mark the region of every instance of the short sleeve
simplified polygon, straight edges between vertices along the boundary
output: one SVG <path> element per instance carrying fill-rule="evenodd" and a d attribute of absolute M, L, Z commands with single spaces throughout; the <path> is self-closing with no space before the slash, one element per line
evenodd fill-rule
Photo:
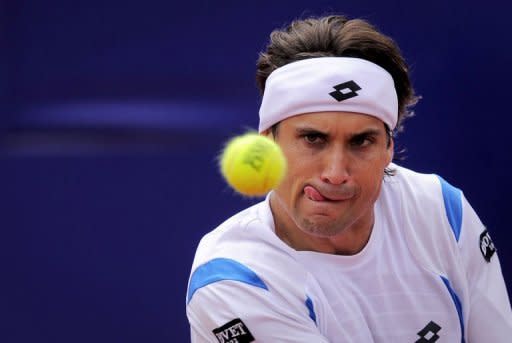
<path fill-rule="evenodd" d="M 286 303 L 275 295 L 269 290 L 242 282 L 231 280 L 224 280 L 212 283 L 196 291 L 187 304 L 187 314 L 190 324 L 192 342 L 228 342 L 235 338 L 237 342 L 329 342 L 326 338 L 321 335 L 314 321 L 309 314 L 306 302 L 294 304 Z"/>
<path fill-rule="evenodd" d="M 489 233 L 463 195 L 461 199 L 462 207 L 462 220 L 459 241 L 459 246 L 463 264 L 465 268 L 469 289 L 469 317 L 467 323 L 467 342 L 509 342 L 512 335 L 512 312 L 496 248 Z"/>

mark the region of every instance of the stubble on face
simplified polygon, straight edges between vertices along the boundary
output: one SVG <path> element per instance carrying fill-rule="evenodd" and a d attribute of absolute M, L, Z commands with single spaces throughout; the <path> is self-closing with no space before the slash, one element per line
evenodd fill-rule
<path fill-rule="evenodd" d="M 289 118 L 280 124 L 278 141 L 289 161 L 289 172 L 282 184 L 276 189 L 271 198 L 271 205 L 276 225 L 276 233 L 293 248 L 302 247 L 306 250 L 322 250 L 324 241 L 340 241 L 354 239 L 364 241 L 368 239 L 373 223 L 373 205 L 378 197 L 385 168 L 390 161 L 385 145 L 385 132 L 381 122 L 373 117 L 359 114 L 316 113 Z M 360 147 L 352 142 L 361 132 L 368 133 L 372 141 L 368 143 L 364 140 Z M 332 161 L 343 160 L 343 168 L 337 166 L 331 167 Z M 313 132 L 313 137 L 305 136 L 300 132 Z"/>

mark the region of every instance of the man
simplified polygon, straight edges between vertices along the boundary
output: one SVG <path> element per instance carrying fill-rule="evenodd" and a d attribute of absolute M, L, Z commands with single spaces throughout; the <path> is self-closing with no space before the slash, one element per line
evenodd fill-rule
<path fill-rule="evenodd" d="M 340 15 L 296 21 L 283 30 L 274 31 L 266 51 L 261 54 L 258 63 L 257 80 L 263 94 L 259 131 L 273 138 L 281 147 L 288 161 L 288 169 L 284 181 L 262 202 L 232 217 L 201 239 L 193 265 L 187 295 L 187 313 L 193 342 L 436 342 L 508 342 L 512 333 L 512 313 L 497 254 L 488 233 L 460 191 L 436 175 L 420 174 L 393 164 L 393 135 L 401 126 L 416 98 L 409 79 L 407 67 L 395 43 L 363 20 L 348 20 Z"/>

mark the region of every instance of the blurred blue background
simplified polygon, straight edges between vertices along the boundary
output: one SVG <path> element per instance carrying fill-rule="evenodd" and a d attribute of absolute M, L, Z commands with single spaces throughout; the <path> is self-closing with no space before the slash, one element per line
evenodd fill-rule
<path fill-rule="evenodd" d="M 259 97 L 254 81 L 255 62 L 271 31 L 297 17 L 335 13 L 365 18 L 397 41 L 412 69 L 412 79 L 422 99 L 396 144 L 407 149 L 403 165 L 424 172 L 435 172 L 462 189 L 488 227 L 499 250 L 504 274 L 512 288 L 512 253 L 506 248 L 512 234 L 508 232 L 511 154 L 509 110 L 512 48 L 508 23 L 511 6 L 499 1 L 341 1 L 131 1 L 109 0 L 67 1 L 1 0 L 0 5 L 0 181 L 2 276 L 0 342 L 179 342 L 190 341 L 184 307 L 186 286 L 195 248 L 201 236 L 235 212 L 253 203 L 228 190 L 217 171 L 215 159 L 225 139 L 256 126 Z"/>

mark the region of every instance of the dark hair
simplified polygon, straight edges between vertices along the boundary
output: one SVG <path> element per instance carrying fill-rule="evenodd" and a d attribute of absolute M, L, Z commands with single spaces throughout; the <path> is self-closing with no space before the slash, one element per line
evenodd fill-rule
<path fill-rule="evenodd" d="M 256 81 L 261 93 L 264 93 L 266 80 L 272 71 L 282 66 L 295 61 L 316 57 L 339 56 L 361 58 L 372 62 L 382 67 L 390 73 L 393 79 L 398 97 L 398 122 L 395 130 L 400 131 L 403 127 L 403 121 L 414 114 L 409 110 L 418 100 L 409 77 L 408 67 L 396 43 L 389 37 L 379 32 L 365 20 L 357 19 L 350 20 L 340 15 L 332 15 L 324 17 L 296 20 L 283 29 L 274 30 L 270 36 L 270 41 L 265 51 L 260 53 L 257 63 Z"/>

